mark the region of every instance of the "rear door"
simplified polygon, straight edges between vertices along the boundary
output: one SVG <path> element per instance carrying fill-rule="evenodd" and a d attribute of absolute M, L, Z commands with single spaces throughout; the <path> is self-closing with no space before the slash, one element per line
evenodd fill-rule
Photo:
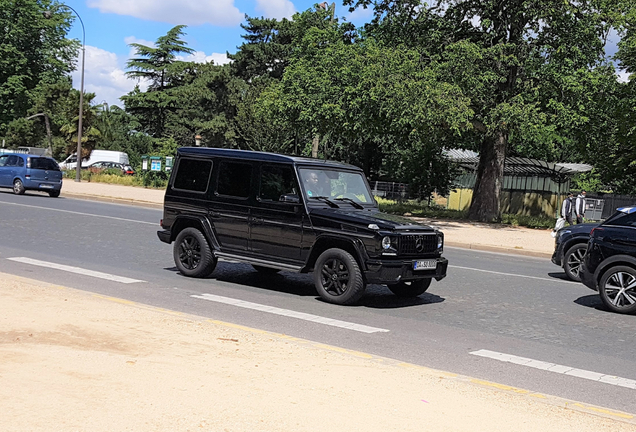
<path fill-rule="evenodd" d="M 254 166 L 253 162 L 227 159 L 222 159 L 218 162 L 216 171 L 217 179 L 213 199 L 209 202 L 208 214 L 214 225 L 215 233 L 220 244 L 222 251 L 226 252 L 239 251 L 248 251 L 250 207 L 254 200 L 252 181 Z"/>

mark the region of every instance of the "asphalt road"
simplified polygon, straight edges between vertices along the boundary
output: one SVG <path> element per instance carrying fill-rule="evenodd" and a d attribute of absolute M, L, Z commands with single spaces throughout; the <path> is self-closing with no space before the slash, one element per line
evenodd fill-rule
<path fill-rule="evenodd" d="M 417 364 L 635 414 L 636 384 L 636 316 L 617 315 L 604 310 L 597 295 L 582 285 L 566 281 L 561 270 L 546 259 L 446 248 L 445 255 L 450 261 L 447 279 L 432 284 L 427 293 L 414 300 L 397 299 L 385 286 L 372 285 L 357 306 L 344 307 L 323 303 L 315 294 L 310 275 L 283 273 L 265 277 L 244 264 L 221 262 L 210 278 L 199 280 L 182 277 L 174 267 L 171 246 L 161 243 L 156 236 L 161 210 L 64 198 L 53 199 L 37 194 L 19 196 L 0 191 L 0 271 L 159 307 L 280 333 Z M 86 270 L 133 279 L 139 282 L 124 283 L 86 274 Z M 598 373 L 615 378 L 599 382 Z M 62 265 L 74 268 L 48 268 L 41 265 Z"/>

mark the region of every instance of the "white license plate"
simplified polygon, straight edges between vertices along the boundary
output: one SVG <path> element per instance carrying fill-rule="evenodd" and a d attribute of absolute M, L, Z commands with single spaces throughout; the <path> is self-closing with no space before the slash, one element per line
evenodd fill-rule
<path fill-rule="evenodd" d="M 45 189 L 49 189 L 53 188 L 53 185 L 47 184 L 40 184 L 40 188 Z"/>
<path fill-rule="evenodd" d="M 414 262 L 413 265 L 413 269 L 416 270 L 425 270 L 436 269 L 437 265 L 437 260 L 433 259 L 429 260 L 419 260 Z"/>

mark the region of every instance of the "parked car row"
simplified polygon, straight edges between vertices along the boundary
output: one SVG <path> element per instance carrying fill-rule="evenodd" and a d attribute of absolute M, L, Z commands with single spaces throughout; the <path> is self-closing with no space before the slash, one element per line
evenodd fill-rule
<path fill-rule="evenodd" d="M 81 168 L 83 169 L 87 169 L 91 171 L 97 171 L 97 172 L 109 169 L 119 170 L 123 175 L 133 175 L 136 173 L 130 165 L 115 162 L 101 161 L 100 162 L 96 162 L 92 164 Z"/>
<path fill-rule="evenodd" d="M 609 310 L 619 313 L 636 313 L 636 206 L 620 208 L 606 220 L 598 224 L 583 224 L 562 228 L 557 232 L 552 263 L 563 267 L 569 279 L 583 282 L 586 286 L 598 292 L 603 303 Z"/>

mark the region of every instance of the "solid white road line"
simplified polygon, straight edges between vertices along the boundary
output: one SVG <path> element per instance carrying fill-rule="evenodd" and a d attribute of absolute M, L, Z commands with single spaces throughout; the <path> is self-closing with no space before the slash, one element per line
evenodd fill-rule
<path fill-rule="evenodd" d="M 568 281 L 559 279 L 539 277 L 500 272 L 480 269 L 474 268 L 465 267 L 453 265 L 449 265 L 448 268 L 454 268 L 458 269 L 476 271 L 486 273 L 524 278 L 531 279 L 548 281 L 553 282 L 557 282 L 580 285 L 580 283 L 572 281 Z"/>
<path fill-rule="evenodd" d="M 66 213 L 70 213 L 76 215 L 89 216 L 120 221 L 137 223 L 150 225 L 159 226 L 159 222 L 150 222 L 127 219 L 109 216 L 85 213 L 52 208 L 15 203 L 3 203 L 3 204 L 34 208 L 59 212 Z"/>
<path fill-rule="evenodd" d="M 489 358 L 497 360 L 548 371 L 577 377 L 604 383 L 632 389 L 636 389 L 636 380 L 618 377 L 556 364 L 492 351 L 486 350 L 480 350 L 469 353 L 477 356 Z"/>
<path fill-rule="evenodd" d="M 274 314 L 332 326 L 365 333 L 389 332 L 389 330 L 362 325 L 333 319 L 305 313 L 273 307 L 226 297 L 219 296 L 211 294 L 204 294 L 200 295 L 192 295 L 191 297 L 235 306 Z"/>
<path fill-rule="evenodd" d="M 126 284 L 137 283 L 146 281 L 128 278 L 100 272 L 54 263 L 37 260 L 25 257 L 13 257 L 7 259 L 12 261 L 59 270 L 92 277 L 103 279 Z"/>

